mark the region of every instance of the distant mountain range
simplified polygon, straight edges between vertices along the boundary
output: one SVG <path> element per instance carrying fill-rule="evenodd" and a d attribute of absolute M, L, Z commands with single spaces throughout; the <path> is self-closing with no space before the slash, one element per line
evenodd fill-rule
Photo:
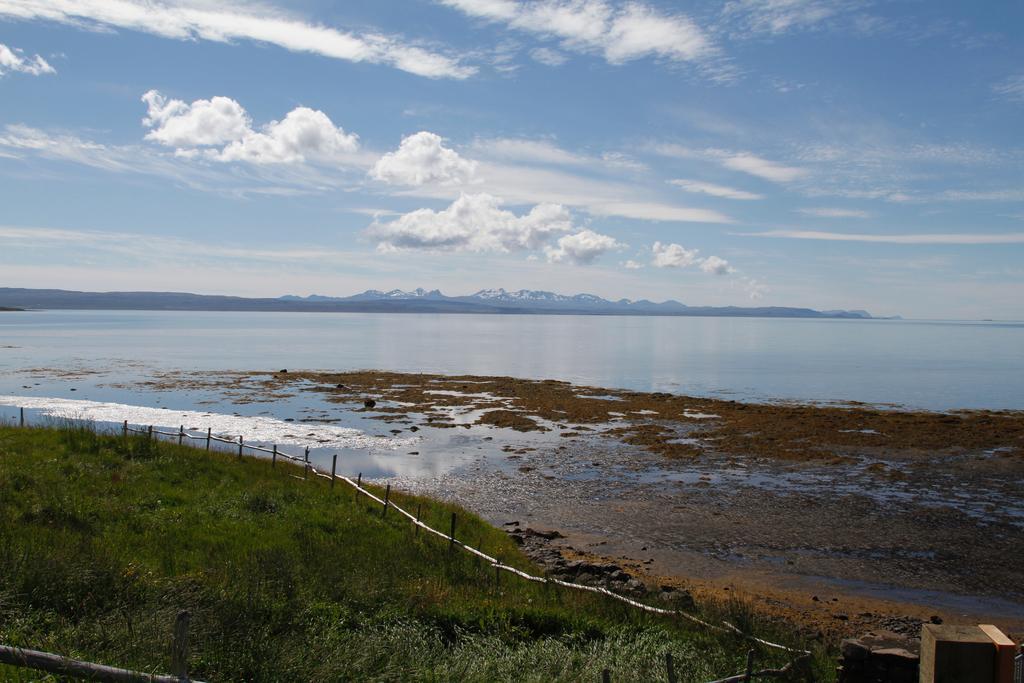
<path fill-rule="evenodd" d="M 550 314 L 693 316 L 873 319 L 868 312 L 861 310 L 839 310 L 819 311 L 807 308 L 781 307 L 689 306 L 673 300 L 661 302 L 623 299 L 612 301 L 588 294 L 564 295 L 546 291 L 524 290 L 485 289 L 466 296 L 446 296 L 438 290 L 386 291 L 370 290 L 348 297 L 313 295 L 303 297 L 288 295 L 277 298 L 251 298 L 166 292 L 84 292 L 48 289 L 0 288 L 0 307 L 45 309 L 228 311 L 360 312 L 423 313 Z"/>

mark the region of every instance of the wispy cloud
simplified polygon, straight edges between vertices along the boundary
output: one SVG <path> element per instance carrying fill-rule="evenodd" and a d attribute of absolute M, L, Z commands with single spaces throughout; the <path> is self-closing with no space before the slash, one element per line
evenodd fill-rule
<path fill-rule="evenodd" d="M 988 233 L 888 234 L 839 233 L 818 231 L 777 230 L 773 231 L 746 233 L 735 233 L 740 236 L 772 238 L 855 242 L 926 245 L 975 245 L 998 244 L 1024 244 L 1024 233 Z"/>
<path fill-rule="evenodd" d="M 232 2 L 152 2 L 140 0 L 0 0 L 0 16 L 11 19 L 53 21 L 74 26 L 127 29 L 179 40 L 206 40 L 220 42 L 248 40 L 272 44 L 291 51 L 312 53 L 344 61 L 383 64 L 423 77 L 465 79 L 477 72 L 476 67 L 463 64 L 461 59 L 437 52 L 401 37 L 376 33 L 355 33 L 295 18 L 280 9 L 263 4 L 256 9 Z"/>
<path fill-rule="evenodd" d="M 863 5 L 863 3 L 849 0 L 731 0 L 723 6 L 722 17 L 734 27 L 733 35 L 754 34 L 766 34 L 777 35 L 798 30 L 805 30 L 817 28 L 832 18 Z"/>
<path fill-rule="evenodd" d="M 1002 97 L 1017 102 L 1024 102 L 1024 74 L 1017 74 L 1009 77 L 1002 81 L 993 85 L 992 88 L 993 92 Z"/>
<path fill-rule="evenodd" d="M 664 156 L 688 159 L 700 159 L 714 162 L 727 169 L 743 173 L 776 183 L 788 183 L 806 177 L 809 173 L 807 169 L 787 165 L 767 159 L 749 152 L 711 148 L 699 149 L 673 143 L 654 144 L 651 148 L 654 152 Z"/>
<path fill-rule="evenodd" d="M 755 200 L 764 199 L 763 195 L 758 194 L 725 186 L 700 181 L 683 179 L 672 179 L 667 182 L 691 193 L 704 194 L 717 197 L 736 200 Z"/>
<path fill-rule="evenodd" d="M 868 218 L 873 214 L 863 210 L 841 208 L 819 207 L 813 207 L 811 208 L 803 208 L 796 210 L 800 213 L 812 216 L 828 218 Z"/>
<path fill-rule="evenodd" d="M 615 4 L 602 0 L 550 0 L 543 2 L 512 0 L 439 0 L 441 4 L 454 8 L 471 17 L 504 24 L 516 30 L 559 41 L 564 50 L 598 53 L 610 64 L 619 64 L 649 56 L 680 62 L 697 62 L 714 57 L 718 53 L 710 37 L 691 18 L 681 13 L 666 14 L 640 2 Z M 534 56 L 538 61 L 557 62 L 548 51 Z"/>
<path fill-rule="evenodd" d="M 0 43 L 0 78 L 9 72 L 17 72 L 36 76 L 46 74 L 55 74 L 56 70 L 42 57 L 38 54 L 31 57 L 24 56 L 23 50 L 9 47 L 4 44 Z"/>

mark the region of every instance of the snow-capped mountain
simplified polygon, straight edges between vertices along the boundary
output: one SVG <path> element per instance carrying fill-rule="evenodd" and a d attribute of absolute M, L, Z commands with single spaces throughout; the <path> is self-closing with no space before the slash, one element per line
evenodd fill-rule
<path fill-rule="evenodd" d="M 360 305 L 360 310 L 383 310 L 437 312 L 499 313 L 506 312 L 531 313 L 603 314 L 727 316 L 866 318 L 873 317 L 865 311 L 817 311 L 812 309 L 780 307 L 692 307 L 673 300 L 658 302 L 623 299 L 612 301 L 590 294 L 565 295 L 543 290 L 507 290 L 503 288 L 482 289 L 470 295 L 446 296 L 441 291 L 418 288 L 410 291 L 396 289 L 385 291 L 372 289 L 349 297 L 329 297 L 313 295 L 307 297 L 285 296 L 281 300 L 299 303 L 341 304 Z"/>

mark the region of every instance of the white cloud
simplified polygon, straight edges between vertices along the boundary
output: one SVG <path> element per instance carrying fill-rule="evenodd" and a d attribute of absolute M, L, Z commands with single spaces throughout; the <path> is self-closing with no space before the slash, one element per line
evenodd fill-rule
<path fill-rule="evenodd" d="M 727 261 L 717 256 L 712 255 L 702 260 L 699 267 L 704 272 L 709 274 L 724 275 L 733 272 Z"/>
<path fill-rule="evenodd" d="M 253 130 L 251 119 L 243 107 L 233 99 L 219 96 L 206 100 L 197 100 L 189 104 L 180 100 L 168 100 L 156 90 L 150 90 L 142 96 L 148 110 L 142 124 L 152 128 L 145 138 L 174 148 L 180 156 L 191 157 L 199 155 L 219 161 L 243 161 L 263 164 L 286 163 L 300 163 L 308 161 L 337 161 L 358 150 L 358 137 L 335 126 L 328 116 L 322 112 L 299 106 L 287 114 L 283 120 L 270 122 L 259 131 Z"/>
<path fill-rule="evenodd" d="M 442 138 L 438 135 L 427 131 L 422 131 L 404 138 L 396 151 L 390 152 L 381 157 L 370 171 L 372 177 L 387 183 L 414 186 L 429 184 L 456 185 L 467 183 L 473 179 L 477 165 L 475 161 L 464 159 L 455 151 L 444 146 Z"/>
<path fill-rule="evenodd" d="M 659 268 L 687 268 L 695 265 L 702 271 L 709 274 L 724 275 L 734 272 L 727 261 L 717 256 L 699 257 L 699 249 L 687 249 L 680 245 L 675 243 L 664 244 L 656 241 L 652 247 L 652 265 Z"/>
<path fill-rule="evenodd" d="M 448 207 L 440 211 L 425 209 L 415 210 L 387 223 L 375 222 L 367 231 L 367 235 L 378 243 L 380 249 L 426 249 L 481 252 L 502 252 L 539 249 L 556 236 L 571 232 L 574 227 L 571 215 L 567 209 L 557 204 L 541 204 L 534 207 L 527 214 L 518 216 L 512 212 L 501 208 L 501 200 L 491 195 L 481 193 L 477 194 L 463 194 Z"/>
<path fill-rule="evenodd" d="M 464 79 L 474 74 L 477 68 L 462 64 L 459 60 L 410 43 L 403 38 L 374 33 L 358 34 L 294 18 L 277 8 L 261 5 L 256 10 L 231 2 L 208 3 L 197 0 L 157 2 L 141 0 L 0 0 L 0 17 L 16 19 L 53 21 L 74 26 L 129 29 L 180 40 L 206 40 L 218 42 L 249 40 L 272 44 L 291 51 L 312 53 L 339 60 L 385 64 L 416 75 L 434 78 Z"/>
<path fill-rule="evenodd" d="M 44 74 L 55 74 L 56 70 L 43 58 L 38 54 L 32 57 L 23 57 L 23 51 L 17 48 L 11 48 L 4 44 L 0 43 L 0 77 L 9 72 L 18 72 L 36 76 Z"/>
<path fill-rule="evenodd" d="M 1024 74 L 1009 77 L 999 83 L 993 85 L 992 89 L 996 94 L 1012 101 L 1020 102 L 1024 102 Z"/>
<path fill-rule="evenodd" d="M 550 48 L 540 47 L 530 51 L 531 58 L 540 63 L 545 65 L 554 67 L 563 65 L 568 61 L 568 57 L 559 51 Z"/>
<path fill-rule="evenodd" d="M 686 249 L 680 245 L 675 243 L 665 244 L 656 241 L 652 247 L 653 258 L 652 259 L 652 265 L 659 268 L 684 268 L 697 264 L 699 260 L 698 257 L 699 250 L 695 249 L 691 250 Z"/>
<path fill-rule="evenodd" d="M 71 163 L 115 173 L 128 173 L 149 176 L 171 181 L 194 190 L 221 193 L 230 196 L 270 195 L 289 196 L 336 190 L 342 181 L 341 175 L 346 169 L 333 165 L 328 176 L 324 168 L 298 164 L 284 165 L 250 165 L 246 167 L 217 168 L 213 165 L 190 163 L 185 157 L 202 154 L 198 149 L 192 153 L 170 155 L 150 146 L 136 145 L 107 145 L 61 132 L 55 133 L 13 123 L 0 129 L 0 155 L 23 159 L 34 158 Z M 210 154 L 218 154 L 217 150 L 209 149 Z M 51 171 L 44 171 L 47 177 L 51 177 Z"/>
<path fill-rule="evenodd" d="M 861 210 L 840 208 L 817 207 L 805 208 L 798 209 L 798 212 L 808 215 L 826 218 L 868 218 L 872 216 L 869 212 Z"/>
<path fill-rule="evenodd" d="M 727 168 L 746 173 L 777 183 L 785 183 L 798 179 L 807 175 L 807 170 L 782 165 L 751 154 L 735 154 L 721 158 L 721 164 Z"/>
<path fill-rule="evenodd" d="M 549 262 L 556 263 L 567 263 L 579 265 L 584 265 L 592 263 L 599 257 L 607 252 L 625 246 L 609 236 L 600 234 L 588 229 L 584 229 L 574 234 L 561 236 L 554 245 L 545 247 L 544 251 Z"/>
<path fill-rule="evenodd" d="M 169 100 L 157 90 L 149 90 L 140 98 L 147 106 L 147 115 L 143 120 L 144 125 L 152 129 L 144 137 L 168 146 L 187 148 L 200 146 L 225 144 L 240 139 L 251 131 L 251 120 L 243 107 L 231 98 L 219 96 L 207 100 L 199 99 L 190 104 L 178 99 Z"/>
<path fill-rule="evenodd" d="M 683 179 L 674 179 L 667 182 L 688 192 L 713 196 L 723 198 L 737 200 L 755 200 L 764 199 L 763 195 L 753 193 L 725 186 L 700 181 Z"/>
<path fill-rule="evenodd" d="M 358 149 L 358 137 L 335 126 L 325 113 L 305 107 L 297 107 L 287 114 L 284 119 L 267 124 L 261 132 L 250 131 L 240 139 L 232 142 L 221 150 L 217 158 L 223 161 L 247 161 L 255 163 L 300 163 L 306 161 L 327 161 L 338 160 Z"/>
<path fill-rule="evenodd" d="M 708 35 L 688 17 L 682 14 L 663 14 L 640 2 L 631 2 L 616 7 L 604 0 L 440 0 L 442 4 L 455 8 L 470 16 L 490 21 L 505 23 L 512 28 L 559 40 L 563 49 L 599 53 L 610 63 L 617 64 L 649 56 L 653 56 L 674 61 L 693 62 L 713 56 L 716 52 Z"/>
<path fill-rule="evenodd" d="M 636 270 L 644 268 L 644 264 L 631 259 L 626 261 L 622 265 L 627 269 L 632 270 Z"/>
<path fill-rule="evenodd" d="M 774 238 L 856 242 L 903 244 L 963 245 L 1008 244 L 1024 244 L 1024 233 L 950 233 L 928 234 L 873 234 L 837 233 L 817 231 L 778 230 L 755 233 L 736 233 L 743 236 Z"/>

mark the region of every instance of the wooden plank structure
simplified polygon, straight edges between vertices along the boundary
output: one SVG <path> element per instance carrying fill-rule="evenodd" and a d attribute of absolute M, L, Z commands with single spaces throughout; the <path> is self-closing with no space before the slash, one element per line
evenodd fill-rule
<path fill-rule="evenodd" d="M 1016 645 L 994 625 L 944 625 L 926 624 L 922 627 L 919 683 L 1013 683 L 1013 661 Z"/>

